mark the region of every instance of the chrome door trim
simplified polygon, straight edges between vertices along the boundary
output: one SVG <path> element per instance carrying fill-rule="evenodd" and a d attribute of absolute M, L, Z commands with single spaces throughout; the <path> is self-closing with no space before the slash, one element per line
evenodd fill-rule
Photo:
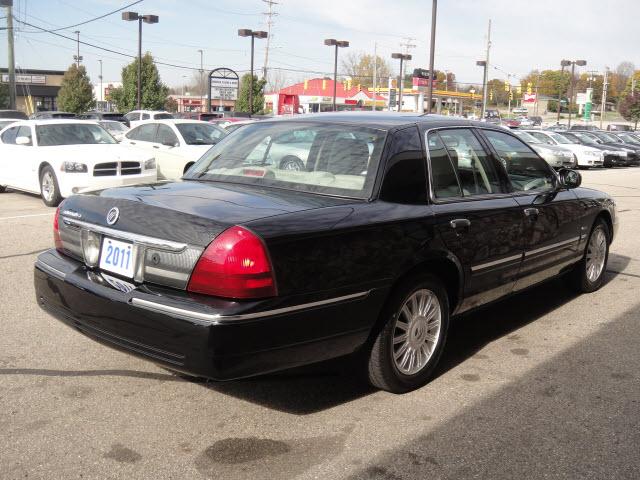
<path fill-rule="evenodd" d="M 525 251 L 525 257 L 545 252 L 556 249 L 575 243 L 579 242 L 580 238 L 579 236 L 563 241 L 559 242 L 539 248 L 531 250 Z"/>
<path fill-rule="evenodd" d="M 523 253 L 504 258 L 489 262 L 481 264 L 476 265 L 471 267 L 471 271 L 474 272 L 505 263 L 513 262 L 513 261 L 522 259 Z"/>

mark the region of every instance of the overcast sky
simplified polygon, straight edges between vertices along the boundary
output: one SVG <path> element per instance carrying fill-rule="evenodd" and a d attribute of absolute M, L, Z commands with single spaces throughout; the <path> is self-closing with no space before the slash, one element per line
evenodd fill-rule
<path fill-rule="evenodd" d="M 640 32 L 636 24 L 640 16 L 640 0 L 440 0 L 438 4 L 435 69 L 455 71 L 459 82 L 481 83 L 481 70 L 474 62 L 485 57 L 487 22 L 492 19 L 491 78 L 506 78 L 507 73 L 523 76 L 533 68 L 557 68 L 562 58 L 588 60 L 587 70 L 601 71 L 606 66 L 613 68 L 622 61 L 631 61 L 640 67 Z M 427 67 L 431 16 L 431 0 L 277 0 L 269 67 L 285 69 L 292 81 L 319 76 L 309 71 L 331 72 L 333 68 L 333 50 L 323 45 L 323 38 L 335 38 L 352 42 L 349 51 L 372 53 L 376 42 L 379 55 L 389 59 L 392 52 L 400 51 L 407 38 L 416 47 L 409 50 L 413 57 L 410 67 Z M 268 7 L 260 0 L 144 0 L 130 10 L 160 15 L 160 24 L 143 26 L 143 49 L 148 50 L 160 61 L 199 69 L 199 48 L 204 50 L 205 70 L 223 66 L 243 71 L 249 68 L 249 39 L 237 37 L 237 28 L 266 29 L 264 13 Z M 64 27 L 95 17 L 130 3 L 135 0 L 14 0 L 14 13 L 18 19 L 48 29 Z M 17 23 L 21 30 L 16 37 L 16 63 L 20 68 L 67 69 L 75 52 L 75 42 Z M 122 21 L 119 13 L 79 27 L 81 40 L 135 56 L 137 49 L 137 24 Z M 129 58 L 81 45 L 81 54 L 93 81 L 98 81 L 98 58 L 103 60 L 105 81 L 120 79 L 120 70 Z M 193 74 L 193 70 L 160 66 L 161 77 L 169 85 L 180 85 Z M 0 31 L 0 66 L 7 66 L 6 31 Z M 261 69 L 264 59 L 264 39 L 256 42 L 256 67 Z M 58 33 L 76 38 L 72 28 Z"/>

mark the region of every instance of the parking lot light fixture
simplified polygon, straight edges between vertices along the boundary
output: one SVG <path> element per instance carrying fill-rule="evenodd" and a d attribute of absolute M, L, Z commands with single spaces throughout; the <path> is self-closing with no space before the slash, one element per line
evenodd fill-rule
<path fill-rule="evenodd" d="M 127 11 L 122 13 L 122 19 L 126 21 L 138 21 L 138 54 L 137 77 L 137 109 L 141 109 L 141 80 L 142 70 L 141 66 L 142 58 L 142 46 L 141 42 L 142 34 L 142 22 L 150 24 L 154 24 L 159 22 L 159 17 L 156 15 L 140 15 L 136 12 Z"/>
<path fill-rule="evenodd" d="M 394 59 L 400 59 L 400 80 L 398 86 L 399 86 L 398 105 L 398 112 L 402 111 L 402 100 L 403 88 L 404 72 L 403 68 L 405 60 L 411 60 L 412 56 L 409 54 L 396 53 L 392 53 L 391 56 Z M 429 82 L 433 81 L 430 74 Z"/>
<path fill-rule="evenodd" d="M 238 36 L 243 37 L 251 37 L 251 49 L 250 72 L 250 77 L 249 100 L 249 116 L 251 117 L 253 113 L 253 100 L 254 78 L 254 42 L 255 38 L 263 39 L 268 37 L 268 33 L 264 31 L 254 31 L 250 29 L 238 29 Z"/>
<path fill-rule="evenodd" d="M 336 104 L 337 86 L 337 75 L 338 53 L 338 48 L 345 48 L 349 47 L 349 41 L 344 41 L 333 39 L 324 39 L 324 45 L 329 46 L 335 46 L 334 63 L 334 71 L 333 94 L 333 111 L 337 110 Z"/>
<path fill-rule="evenodd" d="M 580 66 L 584 66 L 588 63 L 584 60 L 576 60 L 574 61 L 570 61 L 571 67 L 570 87 L 569 104 L 569 109 L 568 126 L 569 130 L 571 126 L 572 110 L 573 101 L 574 87 L 574 83 L 575 67 L 576 65 Z"/>

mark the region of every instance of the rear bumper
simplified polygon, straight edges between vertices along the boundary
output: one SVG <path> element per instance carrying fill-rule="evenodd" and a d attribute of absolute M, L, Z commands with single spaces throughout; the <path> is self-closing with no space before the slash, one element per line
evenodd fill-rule
<path fill-rule="evenodd" d="M 39 255 L 35 266 L 34 279 L 37 301 L 43 309 L 59 320 L 96 341 L 179 371 L 216 380 L 226 380 L 266 373 L 334 358 L 352 353 L 365 344 L 386 295 L 386 291 L 376 290 L 352 292 L 324 298 L 288 300 L 278 299 L 244 303 L 196 296 L 173 290 L 141 286 L 126 294 L 109 286 L 98 273 L 91 272 L 78 262 L 61 255 L 53 249 Z"/>

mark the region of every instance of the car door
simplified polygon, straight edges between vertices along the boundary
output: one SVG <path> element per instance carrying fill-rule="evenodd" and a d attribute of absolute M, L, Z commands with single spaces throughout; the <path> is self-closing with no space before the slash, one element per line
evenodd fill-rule
<path fill-rule="evenodd" d="M 155 141 L 153 145 L 158 171 L 158 179 L 178 179 L 183 175 L 185 166 L 189 160 L 181 154 L 184 147 L 181 143 L 176 133 L 169 125 L 163 124 L 158 124 Z"/>
<path fill-rule="evenodd" d="M 492 156 L 485 150 L 472 128 L 447 128 L 428 131 L 426 135 L 429 167 L 430 194 L 436 219 L 437 229 L 447 249 L 457 257 L 464 270 L 464 300 L 460 308 L 460 312 L 494 300 L 511 292 L 520 268 L 523 252 L 523 220 L 520 207 L 508 191 L 507 180 Z"/>
<path fill-rule="evenodd" d="M 2 149 L 0 153 L 0 185 L 5 186 L 15 186 L 15 179 L 16 175 L 15 164 L 20 161 L 21 157 L 25 152 L 22 146 L 16 144 L 16 139 L 20 126 L 13 126 L 4 131 L 0 139 L 2 143 Z"/>
<path fill-rule="evenodd" d="M 157 124 L 153 123 L 145 123 L 134 128 L 125 134 L 126 144 L 136 147 L 136 148 L 146 152 L 151 153 L 157 151 L 153 147 L 155 143 Z"/>
<path fill-rule="evenodd" d="M 490 130 L 482 130 L 483 134 L 506 170 L 514 193 L 514 198 L 521 208 L 525 229 L 525 252 L 521 271 L 516 286 L 516 290 L 524 288 L 557 274 L 564 268 L 579 257 L 578 245 L 581 235 L 589 234 L 581 228 L 581 205 L 573 190 L 559 188 L 559 179 L 553 170 L 527 145 L 516 137 L 508 133 Z"/>
<path fill-rule="evenodd" d="M 15 146 L 20 149 L 17 157 L 13 165 L 15 175 L 14 180 L 14 187 L 21 189 L 35 192 L 39 191 L 38 165 L 36 152 L 37 148 L 34 145 L 34 136 L 32 130 L 32 126 L 28 125 L 21 125 L 18 130 L 16 136 L 16 144 L 19 138 L 24 138 L 28 139 L 28 143 Z"/>

